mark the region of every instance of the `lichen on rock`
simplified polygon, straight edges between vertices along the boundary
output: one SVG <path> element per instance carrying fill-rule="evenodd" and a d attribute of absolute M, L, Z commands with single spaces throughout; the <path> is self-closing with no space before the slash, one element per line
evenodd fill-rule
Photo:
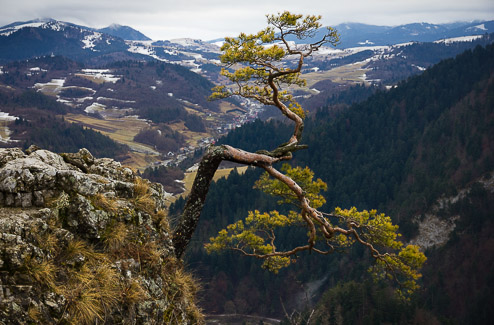
<path fill-rule="evenodd" d="M 59 154 L 37 148 L 31 148 L 25 152 L 17 147 L 0 150 L 0 318 L 4 324 L 72 324 L 114 323 L 147 324 L 173 323 L 178 324 L 195 324 L 203 322 L 201 314 L 194 301 L 197 285 L 191 276 L 185 273 L 180 262 L 176 259 L 164 206 L 167 194 L 161 186 L 142 179 L 130 169 L 111 159 L 94 157 L 84 148 L 77 153 Z"/>

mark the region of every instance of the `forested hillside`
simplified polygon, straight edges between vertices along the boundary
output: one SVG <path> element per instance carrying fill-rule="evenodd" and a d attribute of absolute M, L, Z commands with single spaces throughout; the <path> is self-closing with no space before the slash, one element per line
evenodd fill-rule
<path fill-rule="evenodd" d="M 303 166 L 308 165 L 329 185 L 326 194 L 328 211 L 337 206 L 344 208 L 356 206 L 360 209 L 376 208 L 392 216 L 407 239 L 417 235 L 417 224 L 411 220 L 430 211 L 438 198 L 454 196 L 494 170 L 494 46 L 490 45 L 485 48 L 478 47 L 455 58 L 443 61 L 420 75 L 411 78 L 389 91 L 380 91 L 366 100 L 341 111 L 330 106 L 320 110 L 307 121 L 303 140 L 310 148 L 296 153 L 294 163 Z M 303 292 L 301 284 L 320 279 L 324 288 L 331 290 L 326 296 L 340 309 L 328 323 L 338 323 L 338 317 L 343 317 L 345 323 L 384 322 L 398 323 L 405 319 L 468 323 L 475 315 L 476 323 L 485 323 L 491 313 L 493 256 L 487 235 L 492 228 L 492 193 L 479 183 L 467 196 L 441 211 L 441 218 L 447 219 L 454 215 L 460 216 L 456 229 L 445 246 L 428 249 L 429 261 L 424 271 L 423 288 L 408 305 L 381 302 L 395 299 L 384 286 L 372 297 L 359 302 L 344 293 L 348 288 L 341 281 L 353 280 L 360 282 L 366 279 L 366 257 L 362 250 L 354 250 L 351 255 L 328 257 L 303 256 L 295 266 L 273 277 L 250 260 L 229 254 L 207 256 L 201 247 L 217 231 L 251 209 L 269 208 L 266 197 L 251 189 L 257 176 L 255 172 L 248 172 L 243 176 L 234 174 L 227 180 L 221 180 L 211 189 L 198 231 L 188 253 L 188 264 L 205 280 L 204 305 L 207 312 L 217 313 L 234 311 L 242 313 L 282 314 L 282 304 L 291 307 L 295 301 L 304 304 L 305 297 L 289 299 L 296 291 Z M 258 122 L 232 132 L 224 142 L 253 151 L 256 143 L 279 143 L 286 139 L 285 126 Z M 456 308 L 466 296 L 476 304 Z M 369 284 L 355 284 L 363 292 L 368 292 Z M 297 234 L 283 234 L 287 240 L 296 240 Z M 358 313 L 348 311 L 356 304 L 362 308 Z M 462 269 L 455 268 L 453 260 L 462 265 Z M 177 211 L 180 202 L 171 208 Z"/>
<path fill-rule="evenodd" d="M 125 146 L 118 144 L 105 135 L 91 129 L 64 121 L 63 117 L 71 108 L 57 101 L 53 98 L 31 90 L 23 91 L 15 91 L 11 89 L 0 88 L 0 104 L 2 111 L 18 118 L 8 125 L 12 133 L 8 135 L 16 140 L 0 142 L 0 147 L 7 147 L 20 146 L 26 149 L 33 144 L 57 152 L 76 152 L 81 148 L 86 148 L 90 150 L 98 157 L 122 157 L 128 150 Z"/>

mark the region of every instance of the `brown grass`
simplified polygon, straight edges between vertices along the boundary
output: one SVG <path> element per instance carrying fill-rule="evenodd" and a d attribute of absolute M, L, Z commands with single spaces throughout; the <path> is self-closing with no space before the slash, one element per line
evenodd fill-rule
<path fill-rule="evenodd" d="M 105 259 L 105 254 L 97 252 L 85 242 L 81 240 L 74 240 L 69 242 L 65 250 L 64 255 L 64 259 L 70 259 L 80 255 L 89 260 L 96 261 Z"/>
<path fill-rule="evenodd" d="M 24 266 L 26 267 L 27 273 L 32 278 L 37 282 L 48 287 L 48 288 L 52 289 L 56 287 L 55 282 L 55 274 L 56 268 L 52 261 L 48 261 L 38 262 L 34 259 L 28 256 L 25 261 Z"/>
<path fill-rule="evenodd" d="M 196 324 L 204 324 L 204 318 L 201 310 L 194 303 L 196 294 L 199 290 L 198 281 L 194 279 L 192 275 L 186 272 L 180 267 L 173 267 L 166 271 L 171 272 L 163 276 L 168 280 L 168 286 L 164 289 L 167 296 L 171 303 L 170 308 L 165 311 L 164 318 L 165 322 L 172 323 L 178 319 L 177 310 L 178 309 L 174 307 L 178 304 L 185 305 L 188 319 Z"/>
<path fill-rule="evenodd" d="M 168 218 L 167 212 L 164 210 L 159 210 L 154 216 L 155 222 L 159 225 L 160 229 L 168 233 L 171 233 L 171 229 Z"/>
<path fill-rule="evenodd" d="M 94 207 L 105 211 L 114 214 L 118 212 L 118 204 L 116 199 L 106 197 L 103 193 L 99 193 L 91 197 L 91 201 Z"/>
<path fill-rule="evenodd" d="M 41 233 L 38 227 L 33 227 L 31 232 L 36 240 L 38 245 L 41 249 L 50 253 L 51 254 L 56 254 L 60 252 L 60 247 L 59 242 L 57 236 L 50 230 L 56 227 L 52 226 L 55 222 L 53 218 L 48 220 L 48 224 L 50 228 L 47 232 Z"/>
<path fill-rule="evenodd" d="M 134 204 L 137 209 L 144 211 L 150 214 L 154 214 L 156 209 L 156 205 L 154 199 L 152 198 L 151 191 L 149 184 L 149 181 L 143 179 L 137 176 L 134 183 Z"/>
<path fill-rule="evenodd" d="M 28 309 L 28 316 L 32 322 L 33 321 L 36 324 L 40 324 L 42 316 L 40 311 L 38 307 L 34 306 L 30 306 Z"/>
<path fill-rule="evenodd" d="M 140 261 L 144 263 L 152 266 L 154 265 L 158 265 L 161 259 L 162 254 L 159 248 L 159 247 L 155 241 L 150 241 L 152 242 L 146 242 L 141 245 L 139 245 L 139 253 Z"/>
<path fill-rule="evenodd" d="M 121 300 L 128 304 L 134 304 L 144 300 L 147 298 L 147 294 L 145 290 L 144 290 L 140 281 L 136 279 L 131 279 L 127 285 L 123 288 L 122 293 Z"/>
<path fill-rule="evenodd" d="M 67 284 L 61 289 L 61 293 L 67 298 L 67 311 L 73 324 L 93 324 L 98 319 L 103 321 L 105 313 L 110 311 L 118 302 L 121 295 L 121 291 L 118 272 L 110 266 L 107 262 L 87 263 L 78 270 L 74 270 L 70 273 L 70 277 Z"/>
<path fill-rule="evenodd" d="M 117 223 L 105 232 L 104 240 L 103 240 L 106 247 L 110 252 L 116 252 L 122 249 L 122 248 L 126 243 L 128 239 L 129 232 L 125 224 L 121 223 Z"/>

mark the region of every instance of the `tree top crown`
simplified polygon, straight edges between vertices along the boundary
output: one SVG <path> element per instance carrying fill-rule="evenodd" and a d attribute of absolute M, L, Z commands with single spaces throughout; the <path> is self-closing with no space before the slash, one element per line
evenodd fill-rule
<path fill-rule="evenodd" d="M 339 40 L 339 35 L 333 28 L 329 27 L 321 38 L 314 41 L 313 38 L 321 27 L 321 16 L 294 14 L 286 11 L 275 15 L 267 15 L 268 27 L 254 34 L 241 33 L 238 37 L 234 38 L 227 37 L 221 49 L 223 53 L 220 58 L 222 63 L 227 67 L 222 69 L 221 74 L 231 82 L 230 86 L 218 86 L 213 89 L 212 99 L 226 98 L 235 95 L 256 100 L 265 105 L 277 106 L 285 116 L 301 125 L 299 118 L 303 119 L 305 114 L 303 110 L 286 89 L 293 85 L 302 87 L 306 85 L 306 81 L 299 76 L 305 59 L 322 46 L 327 44 L 336 45 Z M 290 35 L 302 40 L 309 40 L 308 44 L 296 44 L 287 40 Z M 301 127 L 297 127 L 295 138 L 300 138 Z M 295 59 L 295 64 L 288 64 L 287 58 Z"/>

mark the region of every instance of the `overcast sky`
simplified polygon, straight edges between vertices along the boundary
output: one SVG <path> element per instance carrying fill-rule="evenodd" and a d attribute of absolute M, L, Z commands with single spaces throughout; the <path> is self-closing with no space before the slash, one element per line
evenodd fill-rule
<path fill-rule="evenodd" d="M 113 23 L 131 26 L 154 40 L 172 39 L 186 37 L 208 40 L 229 36 L 236 36 L 239 32 L 253 33 L 265 27 L 266 23 L 265 15 L 288 10 L 295 13 L 323 15 L 323 25 L 333 26 L 345 22 L 357 22 L 391 26 L 415 22 L 444 23 L 457 21 L 494 20 L 494 0 L 314 0 L 150 0 L 1 0 L 0 27 L 16 21 L 24 21 L 40 18 L 51 18 L 97 28 L 105 27 Z"/>

